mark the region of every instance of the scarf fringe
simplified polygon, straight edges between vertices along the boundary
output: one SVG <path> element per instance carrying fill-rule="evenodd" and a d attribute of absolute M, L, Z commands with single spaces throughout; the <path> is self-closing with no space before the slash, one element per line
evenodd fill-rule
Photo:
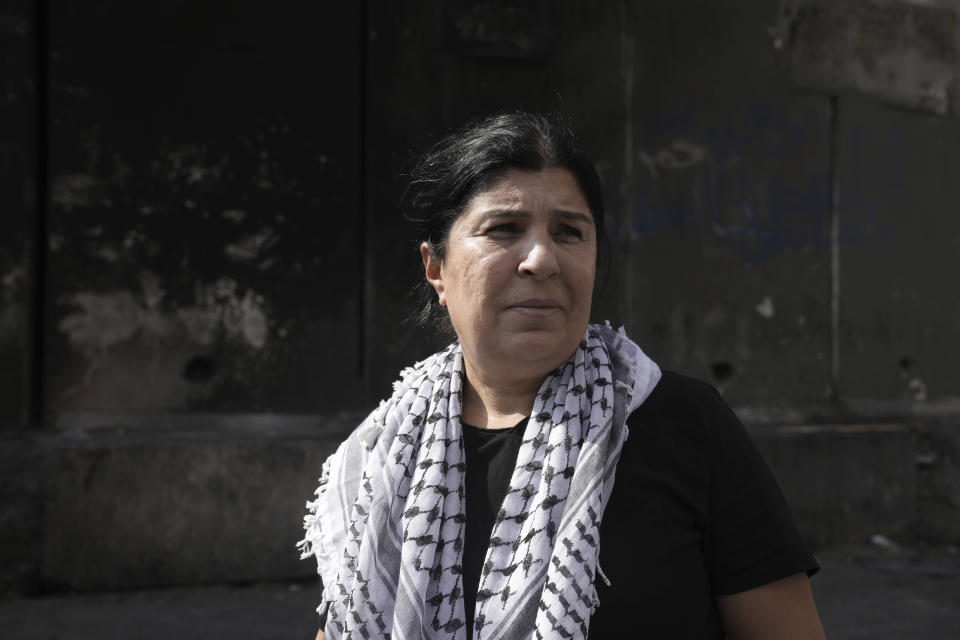
<path fill-rule="evenodd" d="M 304 518 L 305 537 L 297 543 L 301 560 L 313 557 L 317 559 L 317 571 L 322 577 L 322 567 L 333 561 L 333 554 L 324 547 L 324 529 L 319 512 L 329 485 L 331 457 L 326 458 L 322 466 L 318 486 L 314 493 L 317 499 L 306 502 L 307 513 Z M 316 610 L 319 616 L 323 616 L 326 612 L 333 597 L 333 592 L 328 583 L 324 581 L 321 601 Z"/>
<path fill-rule="evenodd" d="M 331 458 L 327 458 L 322 465 L 318 486 L 314 493 L 317 499 L 306 502 L 307 515 L 305 515 L 303 521 L 306 534 L 304 538 L 297 543 L 297 547 L 301 552 L 300 559 L 305 559 L 314 555 L 320 550 L 322 543 L 322 524 L 318 514 L 320 503 L 326 492 L 329 479 Z"/>
<path fill-rule="evenodd" d="M 457 343 L 403 370 L 391 393 L 323 464 L 315 499 L 307 502 L 304 538 L 298 544 L 302 558 L 315 557 L 325 586 L 317 613 L 329 612 L 326 632 L 331 640 L 346 636 L 465 638 L 459 580 L 459 544 L 463 532 L 462 453 L 451 455 L 450 438 L 459 438 L 460 382 L 462 360 Z M 659 369 L 624 333 L 608 324 L 590 326 L 576 356 L 545 379 L 531 417 L 508 494 L 532 490 L 531 497 L 506 499 L 493 533 L 516 543 L 496 548 L 493 535 L 480 587 L 493 590 L 477 603 L 474 637 L 480 640 L 514 634 L 537 618 L 536 626 L 573 623 L 574 635 L 586 634 L 589 618 L 600 604 L 593 575 L 610 583 L 599 564 L 599 523 L 613 485 L 602 478 L 612 474 L 626 434 L 625 417 L 646 398 L 659 379 Z M 547 581 L 542 596 L 534 589 L 531 602 L 517 600 L 518 586 L 525 594 L 536 581 Z M 400 567 L 400 582 L 391 586 L 385 566 Z M 402 592 L 407 610 L 395 620 L 393 607 Z M 572 506 L 554 511 L 551 504 L 558 496 Z M 368 528 L 368 523 L 390 523 L 391 532 Z M 349 531 L 342 530 L 346 511 L 352 513 Z M 532 565 L 537 576 L 517 581 Z M 517 512 L 524 517 L 515 522 L 502 514 Z M 564 565 L 573 553 L 581 564 Z M 336 491 L 329 479 L 338 478 Z"/>

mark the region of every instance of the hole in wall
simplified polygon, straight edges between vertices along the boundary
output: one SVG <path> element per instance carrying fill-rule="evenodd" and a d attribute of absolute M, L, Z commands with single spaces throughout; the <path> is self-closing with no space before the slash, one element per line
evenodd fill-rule
<path fill-rule="evenodd" d="M 715 381 L 722 382 L 731 378 L 734 374 L 734 370 L 732 365 L 725 361 L 718 361 L 710 364 L 711 371 Z"/>
<path fill-rule="evenodd" d="M 212 361 L 208 358 L 204 356 L 193 356 L 185 363 L 182 375 L 184 379 L 190 382 L 201 383 L 209 381 L 215 375 L 215 367 Z"/>
<path fill-rule="evenodd" d="M 908 356 L 902 356 L 899 361 L 899 367 L 902 372 L 908 372 L 912 367 L 915 363 L 913 359 Z"/>

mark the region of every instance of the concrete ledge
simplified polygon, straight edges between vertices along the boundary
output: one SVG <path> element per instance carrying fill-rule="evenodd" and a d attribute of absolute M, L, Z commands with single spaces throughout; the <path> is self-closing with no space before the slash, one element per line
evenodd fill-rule
<path fill-rule="evenodd" d="M 238 582 L 315 575 L 315 565 L 299 560 L 295 544 L 301 537 L 305 501 L 314 491 L 323 461 L 356 423 L 352 420 L 328 424 L 316 419 L 311 430 L 299 418 L 286 429 L 279 418 L 265 435 L 244 427 L 232 430 L 221 423 L 208 429 L 91 430 L 73 431 L 54 440 L 48 454 L 48 485 L 41 572 L 46 584 L 72 588 L 120 588 L 169 584 Z"/>
<path fill-rule="evenodd" d="M 41 575 L 47 584 L 77 589 L 234 582 L 314 576 L 313 563 L 300 561 L 294 545 L 301 536 L 305 501 L 313 493 L 323 460 L 358 422 L 357 416 L 256 418 L 253 422 L 222 417 L 190 417 L 182 424 L 172 417 L 124 427 L 127 421 L 110 421 L 111 428 L 91 428 L 96 420 L 75 425 L 47 442 L 44 469 L 46 504 L 42 543 Z M 893 537 L 908 524 L 914 512 L 915 490 L 914 445 L 909 428 L 898 423 L 769 428 L 750 432 L 779 480 L 807 540 L 817 546 L 862 542 L 877 532 Z"/>
<path fill-rule="evenodd" d="M 43 533 L 44 485 L 43 466 L 44 454 L 41 442 L 33 434 L 22 429 L 12 430 L 0 430 L 0 593 L 11 592 L 31 592 L 37 587 L 41 554 L 41 542 Z"/>
<path fill-rule="evenodd" d="M 875 532 L 894 537 L 906 529 L 914 515 L 916 490 L 914 443 L 910 430 L 905 424 L 874 424 L 798 426 L 758 429 L 750 433 L 778 480 L 806 540 L 816 546 L 866 543 Z"/>

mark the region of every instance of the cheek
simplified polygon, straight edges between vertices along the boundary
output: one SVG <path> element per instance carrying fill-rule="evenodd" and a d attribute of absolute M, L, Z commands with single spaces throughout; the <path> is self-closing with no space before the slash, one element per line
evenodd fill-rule
<path fill-rule="evenodd" d="M 593 272 L 585 275 L 582 287 L 579 293 L 579 297 L 583 315 L 588 317 L 590 314 L 592 309 L 593 297 L 594 279 Z"/>
<path fill-rule="evenodd" d="M 572 283 L 579 297 L 585 298 L 588 305 L 591 299 L 596 275 L 596 269 L 593 256 L 583 256 L 572 262 L 571 267 L 572 279 Z"/>
<path fill-rule="evenodd" d="M 449 304 L 453 307 L 452 312 L 461 315 L 468 314 L 476 316 L 484 311 L 484 301 L 495 295 L 500 288 L 497 283 L 500 282 L 497 269 L 497 265 L 484 255 L 473 255 L 465 256 L 461 254 L 459 259 L 450 269 L 447 275 L 447 296 Z"/>
<path fill-rule="evenodd" d="M 486 298 L 496 294 L 500 289 L 505 279 L 509 279 L 512 272 L 509 261 L 504 254 L 487 252 L 485 253 L 479 252 L 473 259 L 463 264 L 458 275 L 464 295 L 472 299 Z"/>

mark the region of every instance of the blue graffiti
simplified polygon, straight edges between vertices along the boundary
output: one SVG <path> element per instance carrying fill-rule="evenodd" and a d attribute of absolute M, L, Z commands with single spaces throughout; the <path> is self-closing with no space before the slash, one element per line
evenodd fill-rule
<path fill-rule="evenodd" d="M 762 261 L 787 251 L 804 250 L 823 251 L 830 243 L 829 219 L 831 188 L 826 156 L 813 166 L 788 160 L 803 158 L 808 149 L 797 150 L 813 136 L 826 136 L 824 108 L 815 101 L 790 114 L 784 114 L 780 105 L 755 105 L 746 111 L 741 120 L 712 129 L 701 144 L 688 143 L 689 138 L 675 138 L 656 151 L 638 151 L 633 201 L 624 211 L 616 193 L 609 229 L 621 232 L 610 239 L 613 245 L 627 251 L 638 237 L 657 234 L 669 229 L 700 228 L 700 237 L 712 237 L 736 249 L 746 261 Z M 857 202 L 859 194 L 846 194 L 841 201 L 840 243 L 853 244 L 881 240 L 889 234 L 864 202 Z M 843 216 L 845 208 L 857 209 L 854 220 Z M 663 132 L 649 138 L 671 140 Z"/>

